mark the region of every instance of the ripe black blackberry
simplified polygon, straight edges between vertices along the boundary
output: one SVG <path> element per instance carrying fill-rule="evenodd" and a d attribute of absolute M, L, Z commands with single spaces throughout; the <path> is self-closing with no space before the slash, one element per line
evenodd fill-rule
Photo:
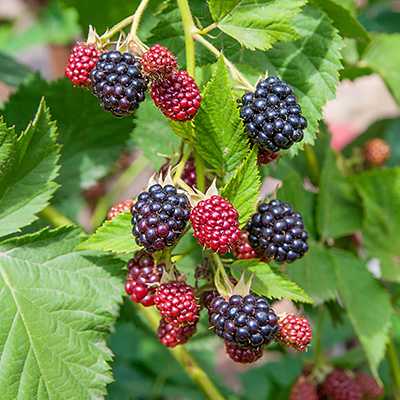
<path fill-rule="evenodd" d="M 171 246 L 182 233 L 185 228 L 190 215 L 190 204 L 188 198 L 182 194 L 178 194 L 176 188 L 171 185 L 165 185 L 164 187 L 159 184 L 154 184 L 148 190 L 139 194 L 137 201 L 131 208 L 132 220 L 133 227 L 132 232 L 136 239 L 136 243 L 140 246 L 144 246 L 147 252 L 155 252 L 161 250 L 166 246 Z"/>
<path fill-rule="evenodd" d="M 273 309 L 270 308 L 268 302 L 262 297 L 252 295 L 242 296 L 234 294 L 227 301 L 221 296 L 217 297 L 212 301 L 210 311 L 210 323 L 213 325 L 215 333 L 226 342 L 231 343 L 235 343 L 245 348 L 251 348 L 256 349 L 269 344 L 278 330 L 278 319 Z"/>
<path fill-rule="evenodd" d="M 288 149 L 296 142 L 300 142 L 303 138 L 303 131 L 308 125 L 306 118 L 302 116 L 302 111 L 297 99 L 290 85 L 275 76 L 271 76 L 257 84 L 255 93 L 249 92 L 242 96 L 242 105 L 240 111 L 240 115 L 243 120 L 248 137 L 260 147 L 271 152 L 276 152 L 280 150 Z"/>
<path fill-rule="evenodd" d="M 258 210 L 246 224 L 245 228 L 249 233 L 248 240 L 251 246 L 255 248 L 259 247 L 263 250 L 266 257 L 274 260 L 279 263 L 291 263 L 305 255 L 309 247 L 307 242 L 308 234 L 304 229 L 304 225 L 301 214 L 294 211 L 291 205 L 276 199 L 266 203 L 262 203 L 258 208 Z"/>
<path fill-rule="evenodd" d="M 141 71 L 142 69 L 141 63 L 128 53 L 123 53 L 115 50 L 109 52 L 103 53 L 96 64 L 95 68 L 91 71 L 90 78 L 93 94 L 101 100 L 101 107 L 105 110 L 111 112 L 114 116 L 119 117 L 127 116 L 137 110 L 139 103 L 145 99 L 145 92 L 147 88 L 147 83 Z"/>

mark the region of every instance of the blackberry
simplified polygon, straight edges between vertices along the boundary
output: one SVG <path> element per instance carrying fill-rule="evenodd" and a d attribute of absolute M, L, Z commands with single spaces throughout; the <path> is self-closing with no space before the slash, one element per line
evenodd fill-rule
<path fill-rule="evenodd" d="M 153 79 L 158 79 L 172 72 L 173 69 L 177 66 L 177 62 L 174 55 L 165 47 L 158 44 L 156 44 L 143 54 L 141 62 L 143 67 L 143 71 L 147 74 Z"/>
<path fill-rule="evenodd" d="M 164 247 L 173 245 L 183 232 L 190 217 L 190 204 L 186 195 L 178 194 L 176 188 L 170 184 L 163 187 L 159 184 L 154 184 L 148 190 L 139 194 L 137 201 L 131 208 L 132 220 L 133 227 L 132 232 L 138 245 L 143 247 L 149 252 L 155 252 L 163 249 Z"/>
<path fill-rule="evenodd" d="M 384 394 L 384 387 L 380 385 L 376 379 L 372 375 L 361 373 L 357 373 L 355 379 L 357 384 L 363 394 L 365 400 L 377 400 L 382 398 Z"/>
<path fill-rule="evenodd" d="M 319 399 L 318 392 L 317 388 L 309 383 L 303 378 L 298 379 L 291 389 L 289 397 L 289 400 L 317 400 Z"/>
<path fill-rule="evenodd" d="M 273 339 L 278 330 L 278 319 L 274 311 L 269 306 L 268 302 L 264 298 L 250 294 L 244 297 L 239 295 L 232 295 L 227 301 L 221 296 L 217 297 L 212 301 L 210 311 L 210 323 L 213 325 L 215 333 L 226 342 L 231 343 L 235 343 L 245 348 L 251 347 L 257 349 L 264 345 L 268 345 Z"/>
<path fill-rule="evenodd" d="M 183 326 L 175 326 L 170 324 L 165 321 L 165 319 L 161 319 L 157 332 L 157 337 L 160 343 L 167 347 L 171 348 L 185 343 L 196 333 L 198 318 L 191 324 Z"/>
<path fill-rule="evenodd" d="M 306 349 L 312 338 L 312 335 L 308 320 L 305 318 L 298 317 L 289 314 L 279 319 L 279 329 L 275 338 L 276 342 L 283 346 L 293 348 L 298 351 Z"/>
<path fill-rule="evenodd" d="M 322 394 L 329 400 L 361 400 L 363 396 L 361 391 L 356 382 L 348 376 L 346 372 L 342 370 L 337 369 L 328 375 L 322 387 Z"/>
<path fill-rule="evenodd" d="M 301 108 L 291 86 L 274 76 L 271 76 L 257 84 L 255 92 L 243 95 L 241 100 L 242 104 L 240 111 L 240 115 L 243 120 L 246 132 L 251 141 L 255 143 L 261 148 L 273 152 L 281 150 L 289 149 L 293 144 L 302 140 L 304 136 L 303 131 L 308 125 L 306 118 L 302 114 Z"/>
<path fill-rule="evenodd" d="M 255 248 L 260 248 L 264 251 L 264 255 L 268 258 L 274 259 L 277 263 L 290 263 L 304 256 L 308 249 L 308 234 L 304 229 L 304 225 L 301 214 L 294 211 L 291 205 L 276 199 L 267 203 L 263 203 L 258 207 L 258 211 L 253 215 L 244 228 L 249 232 L 248 240 L 251 246 Z"/>
<path fill-rule="evenodd" d="M 157 288 L 153 284 L 160 282 L 165 265 L 166 264 L 160 262 L 155 267 L 155 262 L 153 256 L 143 250 L 138 250 L 132 259 L 128 261 L 127 267 L 128 271 L 127 276 L 127 281 L 125 284 L 125 290 L 135 303 L 140 303 L 145 306 L 150 306 L 154 305 L 154 300 Z"/>
<path fill-rule="evenodd" d="M 379 138 L 373 138 L 375 139 L 368 140 L 365 144 L 363 148 L 364 157 L 367 164 L 371 166 L 375 166 L 377 167 L 382 165 L 390 158 L 391 152 L 391 148 L 383 139 Z"/>
<path fill-rule="evenodd" d="M 114 50 L 109 52 L 103 53 L 96 64 L 96 67 L 91 71 L 90 78 L 92 89 L 95 96 L 101 99 L 101 107 L 106 111 L 110 112 L 116 117 L 123 117 L 132 113 L 138 109 L 139 105 L 145 98 L 145 92 L 147 88 L 147 84 L 141 71 L 142 67 L 140 61 L 136 60 L 131 54 L 127 53 L 122 54 L 118 51 Z"/>
<path fill-rule="evenodd" d="M 278 152 L 271 152 L 267 150 L 260 148 L 259 148 L 257 156 L 257 161 L 258 165 L 266 165 L 273 162 L 274 161 L 278 158 L 280 153 Z"/>
<path fill-rule="evenodd" d="M 263 259 L 262 261 L 268 262 L 264 256 L 263 252 L 258 248 L 254 248 L 249 244 L 248 239 L 248 232 L 244 231 L 241 231 L 238 240 L 234 249 L 233 250 L 233 254 L 236 258 L 241 259 Z"/>
<path fill-rule="evenodd" d="M 251 348 L 245 348 L 237 344 L 225 342 L 225 348 L 226 352 L 230 358 L 234 361 L 238 363 L 244 364 L 253 363 L 262 357 L 263 353 L 263 348 L 261 347 L 257 349 Z"/>
<path fill-rule="evenodd" d="M 107 219 L 110 220 L 112 220 L 115 216 L 122 213 L 126 211 L 130 211 L 131 208 L 133 204 L 133 201 L 131 200 L 126 200 L 122 202 L 120 202 L 118 203 L 111 208 L 107 215 Z"/>

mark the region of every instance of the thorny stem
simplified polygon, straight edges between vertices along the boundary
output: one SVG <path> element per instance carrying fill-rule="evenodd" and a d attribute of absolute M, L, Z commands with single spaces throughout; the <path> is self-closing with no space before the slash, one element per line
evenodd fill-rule
<path fill-rule="evenodd" d="M 393 336 L 391 336 L 389 341 L 387 347 L 386 353 L 390 368 L 390 372 L 392 377 L 392 381 L 395 387 L 396 393 L 398 397 L 400 394 L 400 366 L 398 357 L 393 338 Z M 397 398 L 396 395 L 395 398 Z"/>
<path fill-rule="evenodd" d="M 44 218 L 55 227 L 59 227 L 69 225 L 73 225 L 75 224 L 66 217 L 57 211 L 51 206 L 48 206 L 42 210 L 39 214 L 40 216 Z"/>
<path fill-rule="evenodd" d="M 196 186 L 197 184 L 197 189 L 204 193 L 205 191 L 205 168 L 204 161 L 201 155 L 196 151 L 194 151 L 194 155 L 196 167 L 196 175 L 197 179 Z"/>
<path fill-rule="evenodd" d="M 320 177 L 320 169 L 318 161 L 313 148 L 309 145 L 305 145 L 304 151 L 304 155 L 308 166 L 310 171 L 310 178 L 313 185 L 319 186 L 318 185 Z"/>
<path fill-rule="evenodd" d="M 255 90 L 254 86 L 246 79 L 234 65 L 234 64 L 227 59 L 218 49 L 204 38 L 204 37 L 197 33 L 193 34 L 194 40 L 199 42 L 205 46 L 209 50 L 218 58 L 222 54 L 226 65 L 229 69 L 231 73 L 234 80 L 246 88 L 251 91 Z"/>
<path fill-rule="evenodd" d="M 181 345 L 174 348 L 168 348 L 168 349 L 188 374 L 196 385 L 197 385 L 208 399 L 213 400 L 224 400 L 224 398 L 212 381 L 202 368 L 197 363 L 192 356 L 183 345 Z M 160 317 L 153 307 L 144 307 L 140 305 L 137 305 L 145 318 L 155 331 L 159 328 Z"/>

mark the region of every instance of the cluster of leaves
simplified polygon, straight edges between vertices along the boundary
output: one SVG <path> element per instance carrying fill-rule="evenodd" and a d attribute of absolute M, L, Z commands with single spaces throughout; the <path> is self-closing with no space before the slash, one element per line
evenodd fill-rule
<path fill-rule="evenodd" d="M 111 398 L 143 397 L 158 390 L 153 381 L 164 382 L 162 396 L 200 397 L 198 390 L 156 340 L 140 313 L 128 302 L 120 309 L 125 263 L 137 249 L 132 236 L 129 212 L 106 222 L 89 238 L 77 224 L 49 229 L 45 217 L 63 222 L 66 216 L 76 223 L 85 203 L 82 192 L 107 175 L 121 153 L 135 144 L 157 171 L 164 161 L 157 153 L 169 154 L 183 139 L 218 177 L 220 192 L 239 211 L 241 227 L 249 219 L 259 198 L 261 179 L 270 176 L 283 181 L 276 197 L 291 204 L 302 214 L 311 239 L 309 254 L 282 272 L 276 265 L 244 260 L 229 264 L 234 277 L 254 275 L 252 290 L 271 299 L 287 299 L 304 304 L 313 321 L 321 319 L 320 339 L 324 349 L 356 337 L 362 345 L 331 362 L 350 369 L 368 364 L 372 372 L 387 380 L 385 349 L 400 323 L 398 316 L 400 225 L 400 148 L 395 134 L 400 121 L 381 121 L 339 154 L 333 153 L 322 121 L 322 106 L 335 96 L 336 85 L 342 77 L 352 79 L 375 72 L 381 75 L 396 100 L 400 104 L 398 33 L 370 35 L 357 20 L 356 9 L 350 0 L 274 1 L 190 1 L 192 12 L 202 27 L 213 26 L 211 41 L 253 83 L 267 70 L 291 84 L 310 124 L 303 140 L 271 166 L 258 167 L 256 149 L 250 150 L 239 115 L 236 98 L 242 94 L 231 81 L 223 57 L 218 59 L 199 43 L 195 44 L 199 87 L 203 87 L 201 108 L 192 123 L 169 123 L 151 104 L 144 102 L 132 120 L 117 120 L 102 111 L 92 96 L 73 87 L 66 79 L 48 83 L 35 74 L 26 79 L 28 71 L 13 64 L 1 63 L 0 78 L 11 85 L 22 83 L 2 108 L 0 126 L 0 297 L 2 305 L 0 335 L 0 391 L 5 399 L 58 398 L 102 398 L 111 379 L 110 367 L 111 349 L 116 353 L 113 370 L 116 382 L 108 387 Z M 140 36 L 147 44 L 165 44 L 185 66 L 185 34 L 179 10 L 173 0 L 161 6 L 158 2 L 144 14 Z M 288 389 L 301 371 L 301 359 L 283 357 L 281 361 L 264 365 L 241 376 L 246 398 L 259 398 L 259 393 L 273 393 L 275 399 L 288 397 Z M 392 145 L 392 158 L 384 168 L 355 173 L 345 167 L 355 148 L 377 135 Z M 187 345 L 201 365 L 214 376 L 214 351 L 204 352 L 203 348 L 216 349 L 219 343 L 207 332 L 207 321 L 200 320 L 198 335 Z M 194 284 L 194 266 L 204 262 L 201 249 L 189 232 L 174 251 L 185 255 L 176 264 Z M 103 23 L 93 2 L 64 1 L 77 9 L 82 23 Z M 124 1 L 113 13 L 109 26 L 130 13 Z M 371 259 L 379 262 L 379 274 L 372 275 L 369 269 Z M 112 322 L 119 316 L 116 330 L 106 346 Z M 315 163 L 311 163 L 310 148 L 316 137 Z M 319 358 L 316 345 L 304 358 Z M 323 310 L 328 310 L 332 319 L 322 321 Z M 362 245 L 355 243 L 361 231 Z M 0 47 L 8 58 L 13 53 Z M 343 323 L 334 328 L 331 321 Z M 221 392 L 231 393 L 221 385 Z"/>

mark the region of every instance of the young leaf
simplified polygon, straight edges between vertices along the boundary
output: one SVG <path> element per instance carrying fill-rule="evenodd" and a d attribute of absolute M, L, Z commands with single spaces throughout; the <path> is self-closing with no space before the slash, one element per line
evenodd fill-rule
<path fill-rule="evenodd" d="M 376 376 L 378 366 L 384 357 L 386 345 L 389 338 L 389 330 L 391 326 L 391 316 L 392 312 L 388 294 L 380 284 L 367 269 L 365 264 L 360 260 L 350 253 L 344 251 L 334 250 L 331 253 L 334 259 L 335 266 L 339 288 L 339 293 L 342 300 L 348 316 L 363 347 L 370 365 L 372 371 Z"/>
<path fill-rule="evenodd" d="M 13 129 L 7 129 L 1 117 L 0 122 L 0 236 L 16 232 L 21 228 L 37 219 L 35 215 L 48 205 L 48 201 L 59 186 L 54 182 L 59 168 L 56 164 L 59 157 L 59 145 L 55 143 L 57 135 L 55 123 L 50 121 L 50 113 L 42 99 L 33 121 L 21 135 L 16 136 Z"/>
<path fill-rule="evenodd" d="M 269 0 L 260 0 L 256 1 L 248 0 L 232 0 L 226 1 L 210 0 L 209 4 L 211 13 L 215 22 L 220 29 L 227 34 L 233 37 L 245 46 L 252 50 L 258 49 L 265 50 L 271 48 L 275 42 L 291 40 L 299 36 L 297 32 L 289 21 L 293 16 L 299 12 L 306 1 L 304 0 L 282 0 L 278 2 Z"/>
<path fill-rule="evenodd" d="M 116 253 L 131 253 L 139 249 L 132 234 L 131 216 L 130 212 L 125 212 L 114 217 L 112 220 L 104 222 L 102 226 L 97 229 L 95 233 L 83 242 L 79 247 L 79 249 L 86 249 L 108 251 Z"/>
<path fill-rule="evenodd" d="M 317 229 L 323 239 L 330 238 L 338 238 L 352 233 L 361 228 L 362 220 L 362 211 L 357 200 L 353 194 L 353 189 L 349 183 L 344 179 L 336 164 L 335 154 L 330 147 L 327 147 L 325 161 L 322 170 L 320 180 L 320 190 L 318 196 L 316 214 Z"/>
<path fill-rule="evenodd" d="M 5 241 L 0 244 L 0 301 L 2 305 L 0 312 L 0 390 L 3 399 L 40 399 L 61 398 L 89 400 L 102 398 L 106 392 L 106 386 L 112 379 L 108 362 L 111 358 L 111 352 L 106 348 L 105 338 L 117 314 L 117 306 L 121 299 L 123 287 L 119 270 L 123 264 L 111 257 L 89 251 L 77 252 L 76 247 L 82 239 L 80 235 L 81 228 L 65 227 L 52 231 L 45 229 L 39 233 Z"/>
<path fill-rule="evenodd" d="M 291 281 L 283 274 L 279 270 L 257 260 L 237 260 L 231 266 L 232 275 L 239 280 L 244 270 L 245 272 L 245 280 L 247 281 L 253 273 L 254 275 L 251 288 L 256 294 L 264 296 L 268 298 L 279 299 L 284 298 L 289 300 L 302 302 L 305 303 L 313 303 L 313 300 L 299 287 L 295 283 Z"/>
<path fill-rule="evenodd" d="M 255 146 L 240 167 L 236 171 L 234 176 L 232 176 L 224 188 L 220 192 L 221 196 L 229 201 L 239 213 L 239 221 L 241 227 L 246 223 L 249 218 L 255 211 L 255 205 L 258 199 L 259 194 L 260 180 L 259 172 L 257 166 L 257 148 Z"/>
<path fill-rule="evenodd" d="M 224 61 L 221 55 L 216 70 L 211 81 L 206 87 L 202 96 L 202 102 L 195 119 L 194 142 L 195 146 L 198 151 L 209 164 L 223 173 L 234 170 L 244 158 L 248 150 L 247 138 L 244 132 L 242 120 L 239 116 L 239 110 L 235 101 L 229 84 L 227 72 Z"/>

